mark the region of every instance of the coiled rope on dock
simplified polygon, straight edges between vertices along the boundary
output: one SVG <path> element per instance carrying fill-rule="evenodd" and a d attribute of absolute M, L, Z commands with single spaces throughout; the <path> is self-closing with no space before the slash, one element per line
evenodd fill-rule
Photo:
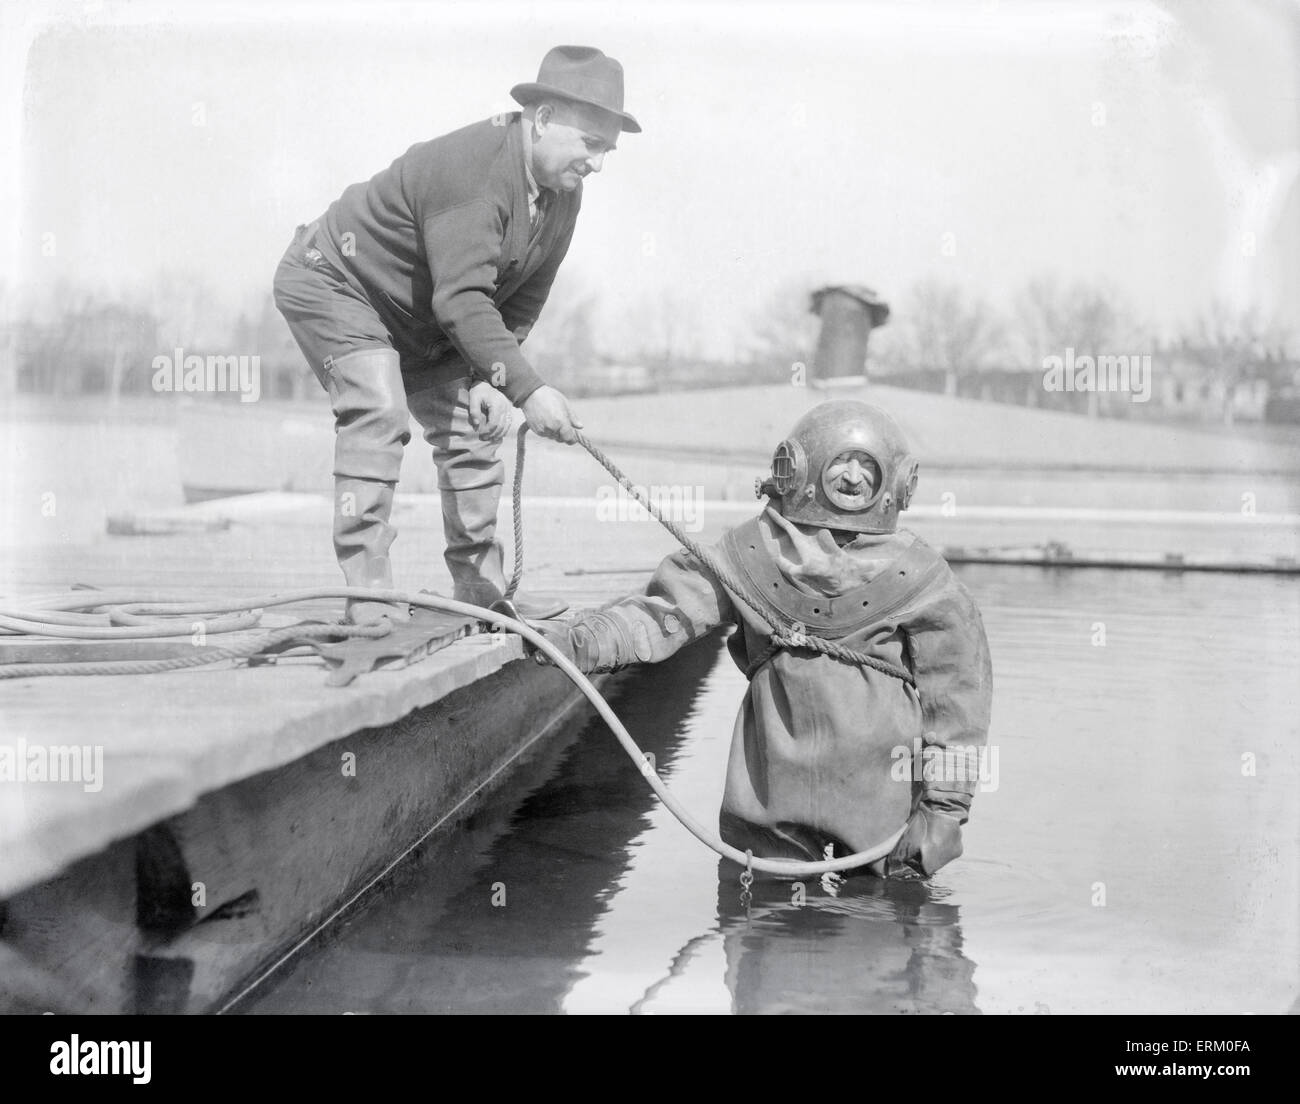
<path fill-rule="evenodd" d="M 385 622 L 378 625 L 296 625 L 274 630 L 244 643 L 223 648 L 197 648 L 193 654 L 154 659 L 80 661 L 68 661 L 56 663 L 28 663 L 0 665 L 0 679 L 9 679 L 48 676 L 157 674 L 249 658 L 292 641 L 320 640 L 326 642 L 359 638 L 378 639 L 391 631 Z"/>

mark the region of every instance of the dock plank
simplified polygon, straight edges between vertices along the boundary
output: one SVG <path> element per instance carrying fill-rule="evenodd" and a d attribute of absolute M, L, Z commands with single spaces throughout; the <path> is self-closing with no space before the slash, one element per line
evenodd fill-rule
<path fill-rule="evenodd" d="M 87 676 L 74 679 L 12 679 L 0 693 L 6 738 L 44 746 L 102 747 L 102 776 L 98 790 L 74 782 L 26 783 L 17 802 L 6 786 L 0 830 L 0 898 L 54 874 L 70 862 L 192 805 L 199 795 L 284 764 L 359 729 L 383 726 L 489 675 L 524 654 L 521 640 L 491 635 L 462 640 L 410 668 L 373 673 L 344 688 L 323 688 L 324 669 L 317 661 L 287 661 L 272 667 L 201 668 L 152 676 Z"/>

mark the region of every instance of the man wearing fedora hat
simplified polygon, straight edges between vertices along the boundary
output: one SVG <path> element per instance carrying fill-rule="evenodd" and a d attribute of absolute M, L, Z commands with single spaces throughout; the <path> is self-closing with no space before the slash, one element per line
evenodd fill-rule
<path fill-rule="evenodd" d="M 571 444 L 579 427 L 563 395 L 540 378 L 520 348 L 539 315 L 573 234 L 585 177 L 599 170 L 621 131 L 640 132 L 637 120 L 623 110 L 622 65 L 593 47 L 559 46 L 546 53 L 536 81 L 517 85 L 510 92 L 524 110 L 494 117 L 414 146 L 369 181 L 352 185 L 314 223 L 299 227 L 275 274 L 275 300 L 314 373 L 329 395 L 336 423 L 334 546 L 348 586 L 392 587 L 390 514 L 411 415 L 421 424 L 438 469 L 448 564 L 456 599 L 489 606 L 504 593 L 503 555 L 494 531 L 505 468 L 498 454 L 515 405 L 535 432 Z M 409 612 L 381 603 L 349 601 L 347 615 L 353 622 L 406 619 Z M 561 612 L 516 601 L 520 613 L 538 618 Z"/>

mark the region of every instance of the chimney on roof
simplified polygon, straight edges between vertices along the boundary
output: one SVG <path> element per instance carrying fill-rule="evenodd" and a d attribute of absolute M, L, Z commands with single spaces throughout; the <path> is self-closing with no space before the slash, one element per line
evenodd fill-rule
<path fill-rule="evenodd" d="M 811 372 L 813 382 L 850 377 L 866 378 L 866 355 L 869 336 L 872 329 L 885 324 L 890 312 L 888 304 L 871 289 L 861 285 L 831 285 L 819 289 L 811 295 L 810 311 L 821 318 L 822 323 Z"/>

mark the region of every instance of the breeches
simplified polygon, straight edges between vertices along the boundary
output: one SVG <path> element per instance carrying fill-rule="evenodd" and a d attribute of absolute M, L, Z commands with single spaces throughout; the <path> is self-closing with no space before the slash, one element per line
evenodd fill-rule
<path fill-rule="evenodd" d="M 473 382 L 466 366 L 429 385 L 427 372 L 419 374 L 419 390 L 408 391 L 402 369 L 410 366 L 395 347 L 392 333 L 363 292 L 310 246 L 310 228 L 301 228 L 280 262 L 274 281 L 274 299 L 316 377 L 330 397 L 336 425 L 334 473 L 339 478 L 357 478 L 393 483 L 398 480 L 404 448 L 410 439 L 410 417 L 418 421 L 437 467 L 447 545 L 446 558 L 461 591 L 460 578 L 468 570 L 498 589 L 500 549 L 495 540 L 495 525 L 504 473 L 498 443 L 483 440 L 469 422 L 468 391 Z"/>

